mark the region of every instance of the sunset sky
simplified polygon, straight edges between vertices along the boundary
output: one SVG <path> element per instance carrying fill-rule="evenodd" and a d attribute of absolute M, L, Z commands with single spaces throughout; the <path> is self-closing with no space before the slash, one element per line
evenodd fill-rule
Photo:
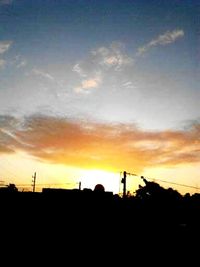
<path fill-rule="evenodd" d="M 80 180 L 83 187 L 93 188 L 98 183 L 104 184 L 106 190 L 119 193 L 120 172 L 125 170 L 145 177 L 162 179 L 171 182 L 200 187 L 200 46 L 200 2 L 193 0 L 61 0 L 0 0 L 0 183 L 15 183 L 23 188 L 30 186 L 33 173 L 37 172 L 38 191 L 44 186 L 73 188 L 77 188 Z M 132 192 L 142 183 L 138 177 L 128 177 L 128 189 Z M 189 192 L 194 193 L 195 189 L 167 184 L 160 184 L 166 187 L 172 187 L 183 193 Z"/>

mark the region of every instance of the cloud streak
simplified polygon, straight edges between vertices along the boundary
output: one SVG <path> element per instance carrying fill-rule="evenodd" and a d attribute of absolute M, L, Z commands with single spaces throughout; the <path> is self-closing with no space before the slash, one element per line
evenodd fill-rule
<path fill-rule="evenodd" d="M 54 77 L 50 74 L 42 70 L 35 68 L 33 69 L 32 70 L 32 74 L 37 75 L 35 76 L 39 76 L 43 78 L 47 79 L 51 81 L 54 81 L 55 80 Z"/>
<path fill-rule="evenodd" d="M 160 35 L 156 38 L 152 40 L 148 43 L 145 45 L 138 48 L 137 52 L 137 56 L 140 56 L 144 54 L 153 47 L 160 45 L 163 46 L 173 43 L 178 39 L 183 37 L 184 35 L 184 31 L 179 29 L 178 30 L 168 31 L 161 35 Z"/>
<path fill-rule="evenodd" d="M 12 42 L 13 41 L 0 41 L 0 54 L 4 54 L 7 50 L 8 51 L 11 46 Z"/>
<path fill-rule="evenodd" d="M 1 116 L 0 123 L 0 138 L 1 142 L 0 153 L 13 153 L 20 150 L 26 152 L 40 160 L 57 164 L 64 164 L 84 168 L 94 168 L 110 170 L 118 170 L 123 169 L 141 171 L 146 167 L 159 166 L 175 166 L 178 164 L 183 164 L 200 163 L 200 124 L 196 124 L 186 131 L 164 131 L 156 132 L 144 131 L 133 125 L 125 124 L 119 124 L 109 125 L 100 123 L 77 121 L 61 118 L 51 117 L 39 115 L 34 115 L 21 120 L 8 116 Z"/>

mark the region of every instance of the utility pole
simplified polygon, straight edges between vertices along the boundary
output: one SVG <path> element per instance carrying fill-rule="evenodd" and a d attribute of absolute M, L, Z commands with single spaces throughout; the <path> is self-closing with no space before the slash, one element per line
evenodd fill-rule
<path fill-rule="evenodd" d="M 33 192 L 35 192 L 36 180 L 36 171 L 32 177 L 33 178 L 32 182 L 33 184 L 32 183 L 33 188 Z"/>
<path fill-rule="evenodd" d="M 81 190 L 81 180 L 79 183 L 79 190 Z"/>
<path fill-rule="evenodd" d="M 127 174 L 125 170 L 123 173 L 123 177 L 121 181 L 121 182 L 123 185 L 123 198 L 127 197 L 126 196 L 126 174 Z"/>
<path fill-rule="evenodd" d="M 126 194 L 126 179 L 127 175 L 136 176 L 138 175 L 135 174 L 126 172 L 125 170 L 123 173 L 123 177 L 121 181 L 121 182 L 123 185 L 123 197 L 124 199 L 127 195 Z"/>

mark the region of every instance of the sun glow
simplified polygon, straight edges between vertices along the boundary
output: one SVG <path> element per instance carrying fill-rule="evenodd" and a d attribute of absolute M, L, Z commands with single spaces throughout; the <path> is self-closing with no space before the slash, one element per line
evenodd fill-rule
<path fill-rule="evenodd" d="M 82 188 L 89 188 L 93 190 L 96 184 L 102 184 L 104 187 L 106 192 L 107 191 L 111 191 L 114 193 L 119 193 L 120 178 L 118 173 L 109 172 L 101 170 L 87 170 L 83 172 L 83 177 L 81 178 Z"/>

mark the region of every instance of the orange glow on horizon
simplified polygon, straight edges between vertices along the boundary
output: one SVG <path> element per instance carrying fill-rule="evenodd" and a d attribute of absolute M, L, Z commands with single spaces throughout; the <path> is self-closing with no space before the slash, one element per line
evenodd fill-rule
<path fill-rule="evenodd" d="M 155 132 L 142 130 L 133 125 L 108 124 L 73 120 L 46 116 L 36 115 L 25 118 L 21 121 L 13 117 L 5 117 L 6 122 L 0 132 L 3 138 L 0 148 L 0 175 L 2 180 L 12 181 L 17 184 L 31 184 L 31 180 L 32 174 L 36 171 L 38 174 L 38 189 L 40 184 L 46 186 L 57 185 L 66 188 L 75 188 L 81 179 L 86 179 L 84 187 L 94 187 L 96 183 L 105 183 L 106 190 L 110 191 L 119 192 L 117 183 L 111 173 L 119 173 L 124 170 L 142 175 L 162 177 L 167 176 L 174 181 L 197 186 L 199 177 L 198 170 L 198 166 L 200 162 L 199 154 L 200 144 L 199 140 L 200 126 L 197 124 L 186 131 L 182 130 L 176 131 L 169 130 Z M 137 187 L 140 181 L 136 182 L 131 180 L 128 190 L 134 191 Z"/>
<path fill-rule="evenodd" d="M 120 171 L 124 171 L 125 169 L 118 171 L 109 171 L 105 169 L 92 169 L 94 168 L 87 169 L 59 164 L 55 164 L 39 161 L 27 154 L 19 152 L 15 154 L 1 156 L 0 169 L 1 167 L 0 180 L 5 182 L 5 184 L 14 183 L 18 186 L 20 190 L 31 190 L 31 184 L 32 176 L 35 171 L 37 172 L 37 177 L 36 190 L 41 191 L 43 187 L 60 188 L 66 188 L 71 189 L 79 187 L 79 182 L 82 182 L 82 188 L 89 188 L 94 190 L 95 185 L 99 183 L 103 185 L 106 191 L 111 191 L 114 193 L 122 192 L 122 187 L 120 173 Z M 147 168 L 141 173 L 136 172 L 138 176 L 127 176 L 127 191 L 130 191 L 132 195 L 138 188 L 139 184 L 144 184 L 140 178 L 140 174 L 147 178 L 156 178 L 172 182 L 200 187 L 199 180 L 199 168 L 198 164 L 186 164 L 178 167 L 161 167 Z M 192 193 L 199 193 L 199 190 L 175 185 L 174 184 L 160 183 L 160 185 L 166 188 L 171 187 L 177 190 L 181 193 L 184 194 L 188 192 Z M 130 170 L 130 172 L 135 173 L 135 168 Z"/>

